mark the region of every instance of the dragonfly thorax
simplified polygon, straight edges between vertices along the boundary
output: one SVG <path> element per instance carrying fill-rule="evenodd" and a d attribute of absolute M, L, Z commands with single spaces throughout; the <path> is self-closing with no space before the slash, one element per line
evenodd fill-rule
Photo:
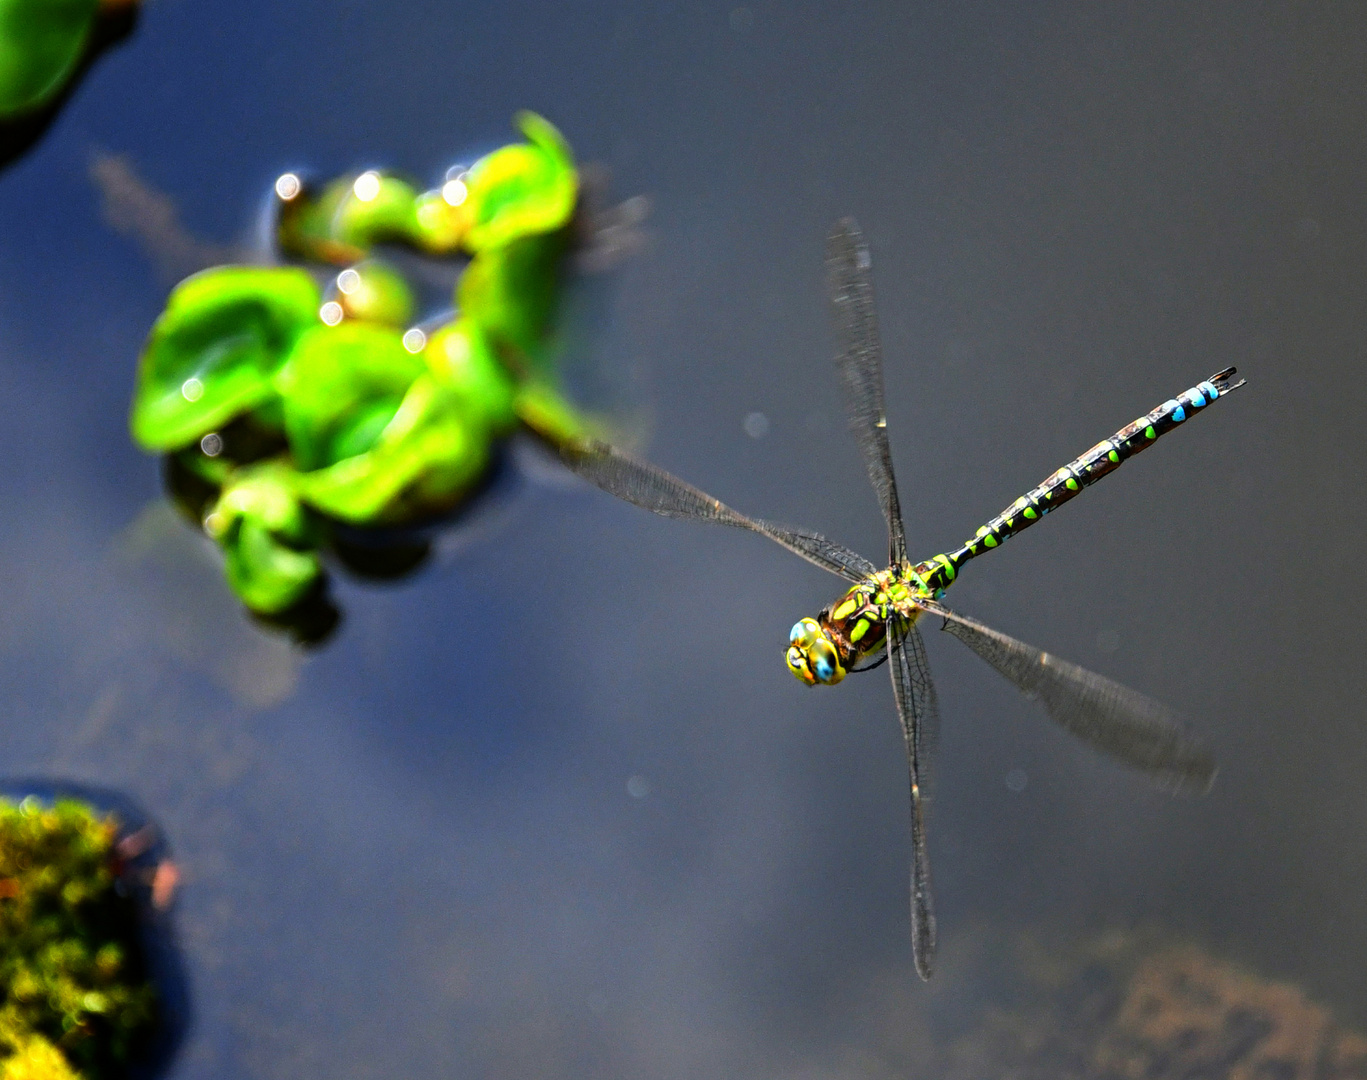
<path fill-rule="evenodd" d="M 912 598 L 923 590 L 911 567 L 903 567 L 900 571 L 889 568 L 858 583 L 815 617 L 802 619 L 792 628 L 786 662 L 791 672 L 807 686 L 836 684 L 860 663 L 886 648 L 887 623 L 892 619 L 913 623 L 919 614 Z"/>

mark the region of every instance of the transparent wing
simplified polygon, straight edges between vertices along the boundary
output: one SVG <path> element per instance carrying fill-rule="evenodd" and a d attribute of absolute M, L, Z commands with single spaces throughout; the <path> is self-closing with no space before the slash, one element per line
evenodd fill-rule
<path fill-rule="evenodd" d="M 1210 752 L 1183 732 L 1174 714 L 1158 702 L 1105 677 L 1058 658 L 951 611 L 932 601 L 917 599 L 917 605 L 947 620 L 943 628 L 954 635 L 1028 696 L 1040 699 L 1051 718 L 1081 741 L 1145 773 L 1169 789 L 1202 792 L 1209 789 L 1217 768 Z"/>
<path fill-rule="evenodd" d="M 846 391 L 851 426 L 888 525 L 890 564 L 897 567 L 906 561 L 905 536 L 886 428 L 881 350 L 871 277 L 871 259 L 860 228 L 851 217 L 840 220 L 828 238 L 826 267 L 838 349 L 837 362 Z"/>
<path fill-rule="evenodd" d="M 920 706 L 918 713 L 918 740 L 920 768 L 920 788 L 923 800 L 932 800 L 936 792 L 934 766 L 939 745 L 940 719 L 938 700 L 931 675 L 925 642 L 919 628 L 912 626 L 902 640 L 905 657 L 915 677 L 913 681 Z"/>
<path fill-rule="evenodd" d="M 573 472 L 618 498 L 663 516 L 682 518 L 748 529 L 764 535 L 818 566 L 850 581 L 860 581 L 877 572 L 877 568 L 865 558 L 815 533 L 788 528 L 745 516 L 656 466 L 635 459 L 607 444 L 596 440 L 566 441 L 554 446 L 561 459 Z"/>
<path fill-rule="evenodd" d="M 924 819 L 931 736 L 938 723 L 938 706 L 926 659 L 924 644 L 918 631 L 913 625 L 903 637 L 892 637 L 889 647 L 891 677 L 907 750 L 910 778 L 912 843 L 911 894 L 911 917 L 914 957 L 918 973 L 926 981 L 933 975 L 936 933 Z"/>

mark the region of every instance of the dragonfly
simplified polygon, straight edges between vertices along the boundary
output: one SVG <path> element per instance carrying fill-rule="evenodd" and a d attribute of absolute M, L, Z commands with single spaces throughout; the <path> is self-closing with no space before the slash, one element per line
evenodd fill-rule
<path fill-rule="evenodd" d="M 910 562 L 887 432 L 881 343 L 877 324 L 869 250 L 854 219 L 838 221 L 827 241 L 826 269 L 838 346 L 836 362 L 844 388 L 850 423 L 888 528 L 888 565 L 883 570 L 863 556 L 816 533 L 749 517 L 663 470 L 597 439 L 564 439 L 553 447 L 572 472 L 619 498 L 660 515 L 741 528 L 756 532 L 850 583 L 848 590 L 813 618 L 803 618 L 791 628 L 785 659 L 789 669 L 805 686 L 836 685 L 848 675 L 887 664 L 904 739 L 910 778 L 912 848 L 910 882 L 913 955 L 918 974 L 928 981 L 934 970 L 936 932 L 925 824 L 926 789 L 940 715 L 919 621 L 924 615 L 941 618 L 941 626 L 1042 707 L 1064 730 L 1094 749 L 1140 771 L 1170 790 L 1204 792 L 1217 771 L 1212 755 L 1163 703 L 948 609 L 941 601 L 968 561 L 996 547 L 1051 512 L 1229 392 L 1245 384 L 1228 367 L 1120 429 L 1022 495 L 956 549 L 917 563 Z"/>

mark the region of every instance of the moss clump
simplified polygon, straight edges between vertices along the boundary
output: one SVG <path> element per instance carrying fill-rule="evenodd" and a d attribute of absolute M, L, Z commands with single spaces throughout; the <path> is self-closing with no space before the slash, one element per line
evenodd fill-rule
<path fill-rule="evenodd" d="M 80 802 L 63 799 L 48 807 L 31 798 L 17 804 L 0 799 L 0 1080 L 51 1080 L 75 1076 L 95 1080 L 125 1075 L 127 1064 L 148 1042 L 155 1020 L 155 993 L 144 971 L 134 904 L 118 887 L 117 822 Z"/>

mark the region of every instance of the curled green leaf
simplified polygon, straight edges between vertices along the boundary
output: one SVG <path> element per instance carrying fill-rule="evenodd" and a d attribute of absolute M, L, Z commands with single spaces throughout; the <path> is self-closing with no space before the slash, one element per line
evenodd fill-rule
<path fill-rule="evenodd" d="M 236 472 L 205 519 L 205 529 L 218 543 L 225 553 L 225 573 L 232 588 L 250 609 L 265 614 L 276 614 L 299 602 L 316 584 L 324 571 L 314 548 L 317 542 L 314 526 L 295 493 L 295 474 L 281 463 L 272 462 Z"/>
<path fill-rule="evenodd" d="M 465 181 L 467 192 L 466 205 L 471 221 L 465 240 L 466 247 L 475 254 L 508 244 L 515 239 L 559 230 L 568 224 L 574 212 L 578 194 L 578 179 L 570 148 L 558 130 L 538 114 L 524 111 L 518 114 L 515 121 L 529 141 L 503 147 L 475 163 Z"/>
<path fill-rule="evenodd" d="M 334 327 L 319 325 L 303 336 L 275 382 L 282 399 L 285 429 L 295 466 L 305 471 L 323 468 L 369 450 L 398 411 L 413 381 L 426 370 L 423 361 L 403 347 L 401 336 L 391 328 L 368 323 L 346 322 Z"/>
<path fill-rule="evenodd" d="M 300 477 L 301 492 L 309 504 L 332 517 L 355 524 L 374 525 L 405 523 L 439 514 L 454 507 L 488 467 L 490 447 L 489 433 L 462 409 L 458 398 L 426 373 L 413 382 L 398 412 L 369 450 Z"/>
<path fill-rule="evenodd" d="M 412 241 L 419 232 L 415 214 L 417 192 L 409 182 L 392 174 L 371 170 L 361 174 L 353 180 L 347 197 L 341 200 L 337 208 L 334 227 L 336 237 L 342 241 L 367 250 L 376 243 L 386 241 Z"/>
<path fill-rule="evenodd" d="M 166 452 L 185 447 L 240 415 L 267 403 L 274 395 L 273 378 L 302 333 L 317 322 L 320 291 L 306 272 L 291 268 L 218 267 L 194 276 L 178 285 L 152 331 L 140 360 L 130 424 L 134 438 L 147 450 Z"/>
<path fill-rule="evenodd" d="M 467 328 L 434 336 L 429 346 L 436 365 L 435 373 L 425 358 L 407 351 L 398 332 L 372 324 L 348 323 L 332 328 L 320 328 L 304 338 L 277 381 L 284 404 L 285 427 L 298 476 L 300 498 L 322 513 L 354 524 L 370 525 L 408 521 L 450 509 L 485 470 L 494 429 L 511 423 L 511 388 L 494 360 Z"/>
<path fill-rule="evenodd" d="M 412 243 L 422 247 L 426 234 L 418 219 L 419 195 L 409 181 L 387 172 L 369 170 L 333 180 L 319 191 L 307 186 L 287 188 L 291 195 L 280 200 L 278 239 L 284 249 L 297 257 L 341 265 L 363 259 L 375 244 L 385 242 Z"/>

